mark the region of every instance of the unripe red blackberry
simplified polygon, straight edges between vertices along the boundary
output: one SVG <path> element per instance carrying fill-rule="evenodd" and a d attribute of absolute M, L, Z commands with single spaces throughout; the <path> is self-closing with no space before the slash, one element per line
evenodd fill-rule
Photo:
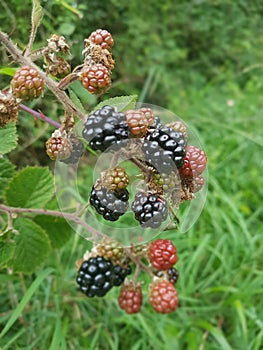
<path fill-rule="evenodd" d="M 110 73 L 108 69 L 104 66 L 101 64 L 95 64 L 91 66 L 89 65 L 84 65 L 84 66 L 81 73 L 81 80 L 82 84 L 90 93 L 94 94 L 98 94 L 106 91 L 111 85 Z"/>
<path fill-rule="evenodd" d="M 157 239 L 149 244 L 148 253 L 149 259 L 153 267 L 159 270 L 167 270 L 173 267 L 173 266 L 178 260 L 178 258 L 176 252 L 176 248 L 170 240 L 166 239 Z"/>
<path fill-rule="evenodd" d="M 15 74 L 12 80 L 11 79 L 11 84 L 13 95 L 17 98 L 24 100 L 32 100 L 39 97 L 43 94 L 44 88 L 44 81 L 36 70 L 28 66 L 25 66 L 18 69 Z"/>
<path fill-rule="evenodd" d="M 192 182 L 192 186 L 191 188 L 193 193 L 195 193 L 201 190 L 205 183 L 205 181 L 201 174 L 200 176 L 199 174 L 194 176 L 193 177 Z"/>
<path fill-rule="evenodd" d="M 72 144 L 70 140 L 59 132 L 54 132 L 51 137 L 47 140 L 46 145 L 46 152 L 50 158 L 50 159 L 54 160 L 58 159 L 59 160 L 63 160 L 68 158 L 71 156 L 72 148 Z"/>
<path fill-rule="evenodd" d="M 149 302 L 152 306 L 156 312 L 165 314 L 170 313 L 176 310 L 178 306 L 178 295 L 176 290 L 175 289 L 173 284 L 168 281 L 161 278 L 162 279 L 158 279 L 151 284 L 149 288 Z"/>
<path fill-rule="evenodd" d="M 144 113 L 139 110 L 129 110 L 124 113 L 126 116 L 126 120 L 130 130 L 131 134 L 131 136 L 139 138 L 145 136 L 148 130 L 148 120 L 145 115 Z"/>
<path fill-rule="evenodd" d="M 118 166 L 114 168 L 106 170 L 103 174 L 102 177 L 102 182 L 104 187 L 110 189 L 114 191 L 120 191 L 126 189 L 129 183 L 129 178 L 124 168 Z"/>
<path fill-rule="evenodd" d="M 205 152 L 199 148 L 191 145 L 187 145 L 189 146 L 186 146 L 186 154 L 184 158 L 184 162 L 183 166 L 180 171 L 183 176 L 191 176 L 195 175 L 200 174 L 205 170 L 207 160 Z"/>
<path fill-rule="evenodd" d="M 179 121 L 176 121 L 172 122 L 168 124 L 166 124 L 166 127 L 170 128 L 177 132 L 181 132 L 184 136 L 185 140 L 187 140 L 188 136 L 187 132 L 187 128 L 183 122 Z"/>
<path fill-rule="evenodd" d="M 88 39 L 89 40 L 97 45 L 99 45 L 104 49 L 110 50 L 113 45 L 114 45 L 114 41 L 111 34 L 107 30 L 103 29 L 97 29 L 97 30 L 91 33 Z"/>
<path fill-rule="evenodd" d="M 143 300 L 142 289 L 141 284 L 135 284 L 132 282 L 125 282 L 122 286 L 120 291 L 120 295 L 119 296 L 118 301 L 120 308 L 124 310 L 127 314 L 132 314 L 137 313 L 140 311 L 142 304 Z"/>
<path fill-rule="evenodd" d="M 15 122 L 16 124 L 18 117 L 18 105 L 15 98 L 14 99 L 13 95 L 7 92 L 6 93 L 1 91 L 0 92 L 0 127 L 4 127 L 6 125 L 11 122 Z"/>

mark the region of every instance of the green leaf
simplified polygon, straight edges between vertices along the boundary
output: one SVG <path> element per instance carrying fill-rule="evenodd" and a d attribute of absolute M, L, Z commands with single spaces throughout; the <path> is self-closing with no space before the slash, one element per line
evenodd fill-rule
<path fill-rule="evenodd" d="M 13 177 L 14 173 L 15 166 L 7 159 L 3 158 L 0 158 L 0 199 L 1 199 L 6 186 L 12 177 Z"/>
<path fill-rule="evenodd" d="M 49 268 L 47 270 L 41 271 L 37 277 L 28 289 L 23 297 L 20 302 L 12 313 L 10 318 L 6 324 L 5 325 L 0 334 L 0 338 L 1 338 L 9 331 L 13 324 L 14 324 L 21 314 L 23 310 L 27 304 L 31 299 L 33 295 L 36 291 L 39 286 L 46 277 L 53 272 L 53 269 Z"/>
<path fill-rule="evenodd" d="M 0 138 L 1 142 L 0 143 L 0 154 L 5 154 L 9 152 L 15 148 L 17 144 L 17 138 L 16 127 L 14 122 L 11 122 L 4 127 L 0 127 Z"/>
<path fill-rule="evenodd" d="M 49 237 L 51 244 L 52 248 L 59 248 L 66 244 L 68 240 L 72 237 L 72 229 L 64 218 L 60 218 L 42 215 L 38 215 L 40 216 L 35 217 L 34 221 L 45 230 Z"/>
<path fill-rule="evenodd" d="M 15 248 L 15 246 L 14 242 L 0 242 L 0 258 L 1 256 L 0 263 L 0 267 L 2 268 L 7 266 L 9 260 L 13 257 Z"/>
<path fill-rule="evenodd" d="M 73 90 L 74 89 L 69 88 L 68 91 L 69 89 L 69 94 L 72 101 L 75 105 L 81 112 L 85 114 L 86 112 L 79 98 Z"/>
<path fill-rule="evenodd" d="M 50 242 L 47 234 L 41 227 L 31 220 L 23 218 L 20 218 L 14 221 L 14 227 L 18 232 L 14 239 L 16 245 L 15 248 L 14 257 L 12 263 L 15 272 L 21 272 L 30 273 L 34 271 L 39 266 L 43 263 L 50 251 Z"/>
<path fill-rule="evenodd" d="M 134 109 L 137 101 L 138 96 L 136 95 L 131 95 L 127 96 L 119 96 L 111 98 L 108 99 L 99 103 L 94 110 L 96 110 L 103 107 L 103 106 L 108 105 L 117 107 L 117 110 L 122 112 L 130 109 Z"/>
<path fill-rule="evenodd" d="M 4 68 L 0 68 L 0 75 L 6 75 L 11 76 L 13 77 L 17 69 L 18 68 L 2 67 Z"/>
<path fill-rule="evenodd" d="M 39 26 L 43 16 L 43 10 L 39 0 L 33 0 L 32 15 L 32 29 L 35 28 L 37 28 Z"/>
<path fill-rule="evenodd" d="M 5 194 L 5 199 L 7 204 L 11 206 L 26 208 L 32 207 L 35 208 L 43 208 L 47 202 L 51 199 L 54 193 L 54 184 L 53 177 L 51 173 L 48 168 L 40 167 L 26 167 L 16 174 L 16 176 L 12 179 L 7 188 Z"/>

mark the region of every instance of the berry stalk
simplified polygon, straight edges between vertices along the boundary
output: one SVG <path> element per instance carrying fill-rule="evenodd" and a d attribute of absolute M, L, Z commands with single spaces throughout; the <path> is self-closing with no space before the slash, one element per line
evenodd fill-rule
<path fill-rule="evenodd" d="M 29 113 L 35 117 L 44 121 L 57 128 L 59 128 L 61 127 L 60 123 L 57 122 L 41 113 L 34 110 L 23 104 L 19 104 L 20 109 L 21 109 Z"/>

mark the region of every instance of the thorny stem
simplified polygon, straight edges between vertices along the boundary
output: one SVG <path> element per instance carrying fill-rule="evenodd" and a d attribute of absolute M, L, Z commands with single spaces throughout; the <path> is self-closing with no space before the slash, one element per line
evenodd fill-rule
<path fill-rule="evenodd" d="M 41 113 L 34 110 L 25 105 L 21 104 L 19 104 L 19 107 L 23 110 L 29 113 L 35 117 L 44 121 L 57 128 L 59 128 L 61 127 L 60 123 L 57 122 Z"/>
<path fill-rule="evenodd" d="M 0 212 L 4 212 L 10 215 L 10 214 L 17 213 L 28 213 L 42 215 L 47 215 L 57 217 L 61 217 L 80 225 L 85 229 L 92 234 L 93 241 L 94 240 L 98 237 L 96 236 L 106 237 L 104 234 L 96 230 L 91 226 L 84 221 L 79 217 L 78 217 L 76 213 L 71 213 L 52 210 L 45 209 L 23 208 L 13 207 L 7 206 L 3 204 L 0 204 Z"/>
<path fill-rule="evenodd" d="M 132 261 L 136 264 L 136 271 L 138 268 L 137 275 L 139 272 L 139 270 L 144 270 L 149 276 L 153 277 L 154 275 L 151 269 L 140 260 L 142 259 L 140 259 L 134 255 L 132 253 L 128 248 L 124 248 L 124 251 L 125 253 L 130 259 Z"/>
<path fill-rule="evenodd" d="M 73 103 L 64 91 L 59 88 L 57 83 L 48 77 L 43 71 L 39 69 L 39 67 L 32 62 L 30 58 L 23 56 L 22 52 L 12 41 L 6 33 L 0 31 L 0 40 L 13 57 L 15 61 L 21 63 L 22 65 L 29 66 L 37 70 L 39 74 L 46 84 L 56 97 L 63 105 L 66 111 L 79 117 L 80 119 L 85 120 L 85 116 Z"/>

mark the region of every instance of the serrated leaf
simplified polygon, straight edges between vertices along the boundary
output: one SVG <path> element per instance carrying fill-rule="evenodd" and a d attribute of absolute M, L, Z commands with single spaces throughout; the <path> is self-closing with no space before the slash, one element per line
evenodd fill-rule
<path fill-rule="evenodd" d="M 9 160 L 4 158 L 0 158 L 0 199 L 2 198 L 3 194 L 4 191 L 8 183 L 13 176 L 15 167 Z"/>
<path fill-rule="evenodd" d="M 13 257 L 15 248 L 15 243 L 13 242 L 0 242 L 0 267 L 2 268 L 7 266 L 8 265 L 8 261 Z"/>
<path fill-rule="evenodd" d="M 85 89 L 79 80 L 77 80 L 70 84 L 70 89 L 74 91 L 74 92 L 80 100 L 83 106 L 92 106 L 96 104 L 97 102 L 97 97 L 93 94 L 92 94 Z M 87 113 L 86 110 L 85 113 Z"/>
<path fill-rule="evenodd" d="M 13 258 L 12 263 L 13 268 L 15 272 L 22 272 L 29 273 L 35 271 L 36 268 L 42 264 L 49 253 L 51 248 L 49 238 L 45 231 L 41 227 L 31 220 L 23 218 L 15 219 L 14 227 L 18 232 L 14 239 L 15 243 L 15 249 Z"/>
<path fill-rule="evenodd" d="M 65 219 L 61 218 L 42 215 L 38 215 L 40 216 L 35 217 L 34 221 L 45 230 L 50 240 L 52 248 L 59 248 L 66 244 L 71 237 L 72 237 L 72 233 L 73 233 L 71 228 Z"/>
<path fill-rule="evenodd" d="M 123 112 L 130 109 L 134 109 L 137 101 L 138 96 L 136 95 L 131 95 L 127 96 L 119 96 L 111 98 L 108 99 L 99 103 L 94 110 L 101 108 L 106 105 L 112 106 L 114 107 L 115 106 L 119 112 Z"/>
<path fill-rule="evenodd" d="M 17 69 L 18 68 L 14 68 L 4 67 L 2 68 L 0 68 L 0 75 L 6 75 L 11 76 L 13 77 Z"/>
<path fill-rule="evenodd" d="M 51 173 L 48 168 L 40 167 L 26 167 L 17 173 L 15 177 L 11 181 L 8 186 L 5 193 L 5 200 L 8 205 L 16 207 L 29 208 L 29 207 L 38 208 L 43 208 L 47 202 L 51 199 L 54 193 L 54 182 L 53 177 Z"/>
<path fill-rule="evenodd" d="M 9 152 L 15 148 L 17 144 L 17 138 L 16 127 L 14 122 L 11 122 L 4 127 L 0 127 L 0 138 L 1 142 L 0 143 L 0 154 L 5 154 Z"/>

